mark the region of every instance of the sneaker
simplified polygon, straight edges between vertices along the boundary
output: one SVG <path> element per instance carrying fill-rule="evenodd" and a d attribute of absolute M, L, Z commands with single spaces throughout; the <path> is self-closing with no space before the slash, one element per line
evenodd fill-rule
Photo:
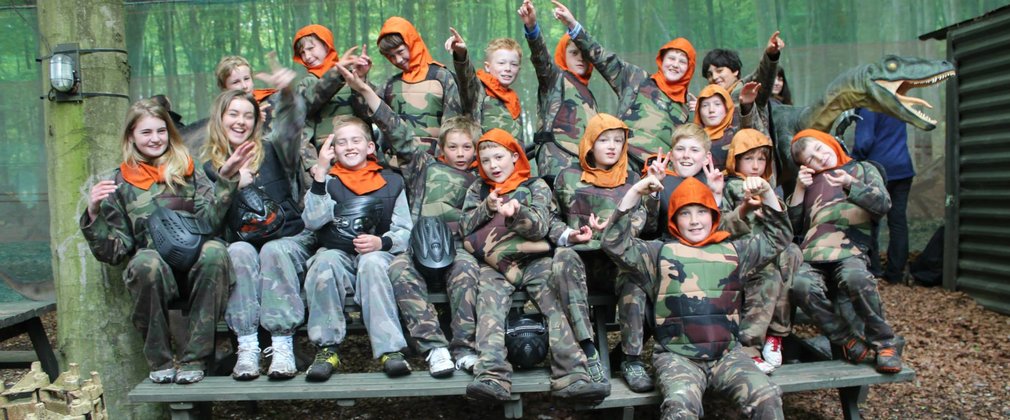
<path fill-rule="evenodd" d="M 844 358 L 850 362 L 857 364 L 863 362 L 869 354 L 869 349 L 862 340 L 856 337 L 852 337 L 842 345 L 842 353 Z"/>
<path fill-rule="evenodd" d="M 568 399 L 590 401 L 598 401 L 603 399 L 610 395 L 610 388 L 609 384 L 599 384 L 584 380 L 578 380 L 559 390 L 555 390 L 551 392 L 552 396 L 559 398 Z"/>
<path fill-rule="evenodd" d="M 163 384 L 170 383 L 174 382 L 177 371 L 173 366 L 169 368 L 160 370 L 152 371 L 149 374 L 149 379 L 154 383 Z"/>
<path fill-rule="evenodd" d="M 755 363 L 760 371 L 765 374 L 769 374 L 775 370 L 775 367 L 771 364 L 767 362 L 759 356 L 755 356 L 751 358 Z"/>
<path fill-rule="evenodd" d="M 205 375 L 204 371 L 200 365 L 196 364 L 186 364 L 181 366 L 180 370 L 176 373 L 174 381 L 177 384 L 192 384 L 201 381 Z"/>
<path fill-rule="evenodd" d="M 595 383 L 606 384 L 609 386 L 609 381 L 607 377 L 606 370 L 603 366 L 599 356 L 599 352 L 596 352 L 593 357 L 587 357 L 587 370 L 591 380 Z"/>
<path fill-rule="evenodd" d="M 762 356 L 764 361 L 776 368 L 782 366 L 782 353 L 781 349 L 782 345 L 782 337 L 774 336 L 767 336 L 762 351 Z"/>
<path fill-rule="evenodd" d="M 440 347 L 430 350 L 426 359 L 429 365 L 429 372 L 432 377 L 439 378 L 452 376 L 455 368 L 447 347 Z"/>
<path fill-rule="evenodd" d="M 463 370 L 467 372 L 472 374 L 475 365 L 478 360 L 478 356 L 473 354 L 468 354 L 463 356 L 456 360 L 455 366 L 457 370 Z"/>
<path fill-rule="evenodd" d="M 258 378 L 260 374 L 260 350 L 257 338 L 255 334 L 252 335 L 239 337 L 239 343 L 237 353 L 237 361 L 233 369 L 232 377 L 237 380 L 252 380 Z"/>
<path fill-rule="evenodd" d="M 900 372 L 902 369 L 901 355 L 898 348 L 893 346 L 882 348 L 878 351 L 876 359 L 876 371 L 882 373 L 892 374 Z"/>
<path fill-rule="evenodd" d="M 340 359 L 336 352 L 336 348 L 331 346 L 320 347 L 317 352 L 314 360 L 306 372 L 306 380 L 313 382 L 320 382 L 328 380 L 332 374 L 333 370 L 340 365 Z"/>
<path fill-rule="evenodd" d="M 625 361 L 621 363 L 621 369 L 625 380 L 630 390 L 637 393 L 651 392 L 654 388 L 654 384 L 646 369 L 644 362 L 638 361 Z"/>
<path fill-rule="evenodd" d="M 297 369 L 293 352 L 292 340 L 292 336 L 274 336 L 272 339 L 272 345 L 263 352 L 272 358 L 268 372 L 268 376 L 272 379 L 289 379 L 294 377 L 297 373 Z"/>
<path fill-rule="evenodd" d="M 489 379 L 479 381 L 475 380 L 468 384 L 466 390 L 466 396 L 471 399 L 488 402 L 502 402 L 510 400 L 510 392 L 497 382 Z"/>
<path fill-rule="evenodd" d="M 391 352 L 383 354 L 380 360 L 384 371 L 388 377 L 398 377 L 407 375 L 411 373 L 411 369 L 401 352 Z"/>

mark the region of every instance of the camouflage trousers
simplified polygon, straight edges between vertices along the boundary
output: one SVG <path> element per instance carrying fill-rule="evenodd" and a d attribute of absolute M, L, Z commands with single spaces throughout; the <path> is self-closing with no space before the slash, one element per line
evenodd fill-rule
<path fill-rule="evenodd" d="M 836 290 L 840 301 L 844 301 L 843 297 L 848 299 L 858 317 L 864 324 L 865 339 L 876 349 L 895 345 L 895 337 L 892 329 L 885 319 L 876 280 L 867 268 L 866 256 L 853 256 L 836 262 L 822 263 L 802 263 L 795 276 L 790 299 L 814 320 L 832 343 L 841 345 L 855 334 L 849 322 L 837 314 L 829 297 L 829 287 Z"/>
<path fill-rule="evenodd" d="M 284 336 L 291 335 L 304 319 L 305 307 L 300 291 L 306 268 L 306 264 L 315 241 L 312 231 L 306 230 L 296 236 L 277 239 L 264 244 L 258 252 L 253 245 L 246 242 L 236 242 L 229 245 L 228 249 L 236 279 L 230 294 L 225 314 L 225 320 L 231 330 L 238 336 L 256 334 L 260 325 L 272 335 Z"/>
<path fill-rule="evenodd" d="M 129 261 L 123 273 L 123 278 L 133 300 L 132 322 L 141 333 L 144 340 L 144 353 L 151 370 L 161 370 L 173 366 L 172 340 L 168 319 L 168 303 L 181 298 L 187 299 L 189 310 L 188 336 L 185 343 L 177 343 L 181 350 L 179 362 L 201 364 L 213 354 L 216 324 L 225 306 L 228 286 L 233 280 L 232 267 L 224 244 L 216 239 L 205 243 L 196 262 L 183 282 L 175 276 L 172 269 L 154 249 L 140 249 Z"/>
<path fill-rule="evenodd" d="M 738 346 L 717 361 L 697 361 L 671 352 L 656 352 L 653 356 L 653 364 L 657 370 L 658 384 L 663 396 L 663 401 L 661 405 L 662 419 L 696 419 L 703 416 L 702 398 L 706 389 L 710 389 L 731 399 L 740 406 L 745 417 L 753 419 L 783 419 L 781 391 L 778 386 L 770 382 L 768 376 L 761 372 L 750 358 Z"/>
<path fill-rule="evenodd" d="M 766 335 L 785 337 L 791 332 L 791 309 L 789 294 L 796 271 L 803 262 L 803 257 L 798 245 L 790 244 L 779 255 L 775 261 L 768 264 L 746 281 L 744 289 L 744 298 L 738 336 L 740 342 L 749 356 L 760 356 Z"/>
<path fill-rule="evenodd" d="M 456 249 L 456 256 L 447 274 L 446 290 L 449 295 L 451 316 L 452 342 L 448 342 L 441 328 L 435 308 L 428 300 L 428 289 L 426 280 L 414 266 L 409 250 L 393 259 L 389 270 L 394 292 L 401 316 L 411 337 L 415 339 L 422 353 L 437 347 L 449 347 L 454 358 L 458 359 L 466 355 L 475 355 L 477 283 L 479 268 L 477 261 L 459 245 Z"/>
<path fill-rule="evenodd" d="M 581 341 L 594 338 L 589 312 L 588 298 L 590 291 L 613 293 L 618 297 L 618 315 L 622 339 L 622 349 L 625 355 L 637 356 L 642 354 L 644 344 L 644 315 L 646 311 L 647 296 L 644 290 L 629 279 L 631 274 L 620 270 L 604 253 L 596 251 L 578 252 L 568 248 L 560 247 L 555 250 L 553 272 L 564 274 L 555 278 L 551 283 L 571 323 L 576 340 Z"/>
<path fill-rule="evenodd" d="M 573 166 L 578 167 L 579 163 L 578 157 L 562 149 L 556 144 L 552 142 L 548 142 L 539 146 L 536 155 L 536 160 L 538 172 L 538 176 L 547 180 L 552 180 L 564 169 Z M 553 182 L 548 181 L 548 182 L 553 189 Z"/>
<path fill-rule="evenodd" d="M 507 390 L 511 390 L 512 365 L 506 360 L 505 335 L 505 320 L 512 302 L 511 294 L 517 289 L 524 288 L 546 317 L 548 324 L 552 390 L 559 390 L 579 380 L 590 381 L 586 367 L 587 361 L 585 355 L 575 340 L 569 320 L 560 306 L 560 302 L 550 286 L 552 278 L 564 273 L 552 272 L 552 257 L 542 257 L 526 263 L 521 266 L 513 265 L 503 274 L 485 264 L 480 264 L 480 277 L 478 284 L 477 314 L 478 318 L 476 341 L 479 359 L 474 368 L 475 380 L 493 379 Z"/>
<path fill-rule="evenodd" d="M 346 296 L 353 293 L 355 302 L 361 306 L 361 315 L 369 336 L 374 359 L 385 353 L 399 351 L 407 346 L 400 326 L 394 294 L 388 271 L 394 256 L 386 251 L 376 251 L 359 255 L 351 255 L 340 250 L 320 248 L 309 261 L 304 287 L 308 309 L 308 334 L 311 341 L 318 346 L 330 346 L 340 344 L 346 336 L 346 320 L 344 312 L 344 301 Z"/>

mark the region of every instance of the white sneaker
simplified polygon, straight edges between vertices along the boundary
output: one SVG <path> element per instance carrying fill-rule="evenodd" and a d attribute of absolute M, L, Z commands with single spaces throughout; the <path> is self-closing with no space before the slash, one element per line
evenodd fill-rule
<path fill-rule="evenodd" d="M 264 354 L 269 355 L 272 359 L 268 372 L 269 377 L 275 379 L 288 379 L 292 378 L 297 374 L 297 370 L 293 353 L 292 336 L 272 336 L 272 346 L 264 350 Z"/>
<path fill-rule="evenodd" d="M 464 356 L 457 359 L 455 366 L 457 370 L 464 370 L 468 372 L 472 373 L 474 366 L 478 360 L 477 356 L 473 354 L 469 354 Z"/>
<path fill-rule="evenodd" d="M 755 363 L 760 371 L 765 374 L 771 374 L 776 368 L 758 356 L 751 358 Z"/>
<path fill-rule="evenodd" d="M 451 376 L 455 368 L 447 348 L 443 347 L 441 347 L 430 350 L 426 359 L 429 365 L 429 372 L 432 377 L 439 378 Z"/>
<path fill-rule="evenodd" d="M 782 337 L 772 336 L 767 336 L 762 351 L 762 356 L 765 361 L 774 367 L 781 367 L 783 359 L 781 350 L 782 346 Z"/>
<path fill-rule="evenodd" d="M 260 374 L 260 351 L 257 334 L 253 334 L 245 336 L 240 336 L 238 339 L 237 361 L 233 369 L 232 377 L 237 380 L 251 380 L 257 378 Z"/>

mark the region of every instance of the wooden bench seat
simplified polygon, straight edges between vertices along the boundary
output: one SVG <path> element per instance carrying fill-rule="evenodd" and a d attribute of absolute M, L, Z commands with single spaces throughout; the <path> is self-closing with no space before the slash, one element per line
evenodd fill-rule
<path fill-rule="evenodd" d="M 0 352 L 0 369 L 28 369 L 33 361 L 40 361 L 43 369 L 53 382 L 60 374 L 58 363 L 41 321 L 41 316 L 56 310 L 56 303 L 51 301 L 22 301 L 0 303 L 0 342 L 27 333 L 33 346 L 34 351 L 10 351 Z"/>

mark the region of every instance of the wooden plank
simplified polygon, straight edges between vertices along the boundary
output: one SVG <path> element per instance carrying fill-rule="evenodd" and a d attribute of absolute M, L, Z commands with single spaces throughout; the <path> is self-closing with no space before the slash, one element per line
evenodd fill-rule
<path fill-rule="evenodd" d="M 0 351 L 0 364 L 15 363 L 30 363 L 38 360 L 38 358 L 35 351 Z"/>
<path fill-rule="evenodd" d="M 0 328 L 4 328 L 18 324 L 32 318 L 41 316 L 56 309 L 56 303 L 51 301 L 22 301 L 20 302 L 10 302 L 0 303 Z"/>

